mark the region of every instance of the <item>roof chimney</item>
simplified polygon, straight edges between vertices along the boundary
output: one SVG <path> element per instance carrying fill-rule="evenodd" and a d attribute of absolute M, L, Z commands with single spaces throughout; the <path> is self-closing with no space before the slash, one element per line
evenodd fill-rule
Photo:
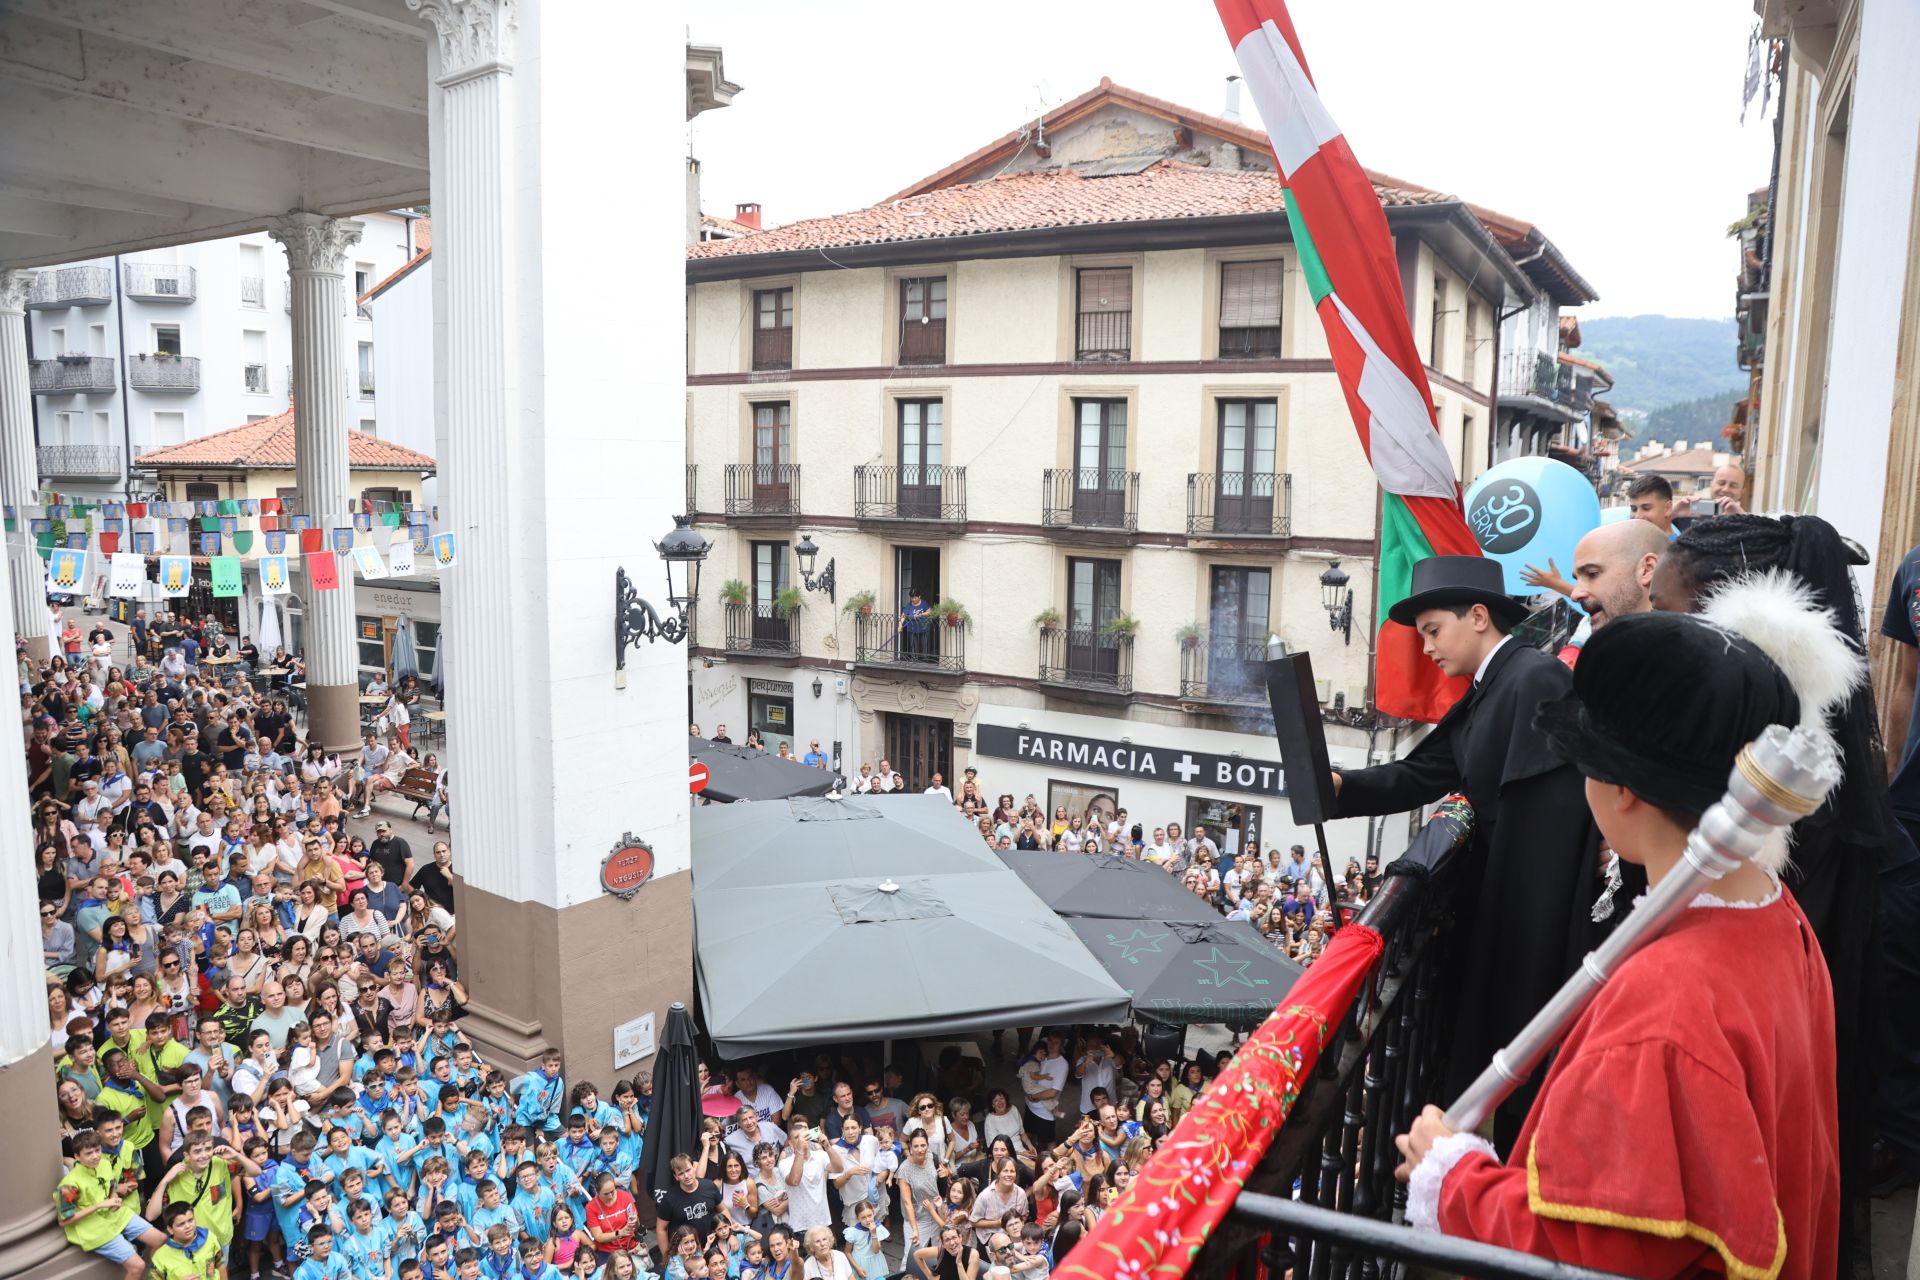
<path fill-rule="evenodd" d="M 757 231 L 761 229 L 761 206 L 757 203 L 738 203 L 734 220 Z"/>
<path fill-rule="evenodd" d="M 1226 78 L 1226 88 L 1225 103 L 1221 117 L 1232 122 L 1241 122 L 1240 106 L 1241 94 L 1240 76 L 1231 75 Z"/>

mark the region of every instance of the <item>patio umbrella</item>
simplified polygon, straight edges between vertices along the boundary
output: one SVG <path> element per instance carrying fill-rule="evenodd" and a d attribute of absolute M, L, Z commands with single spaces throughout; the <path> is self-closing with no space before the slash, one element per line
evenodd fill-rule
<path fill-rule="evenodd" d="M 745 800 L 776 800 L 799 796 L 819 796 L 831 791 L 839 780 L 832 772 L 741 745 L 721 743 L 690 737 L 690 758 L 708 766 L 709 782 L 702 794 L 706 799 L 726 803 Z"/>
<path fill-rule="evenodd" d="M 997 850 L 998 856 L 1051 908 L 1061 916 L 1132 920 L 1211 922 L 1221 919 L 1218 911 L 1183 887 L 1181 881 L 1156 865 L 1111 854 L 1073 855 L 1047 851 Z"/>
<path fill-rule="evenodd" d="M 393 675 L 396 679 L 409 675 L 418 677 L 420 673 L 418 653 L 411 622 L 406 614 L 402 613 L 397 617 L 392 652 Z"/>
<path fill-rule="evenodd" d="M 668 1010 L 653 1071 L 653 1090 L 638 1170 L 645 1192 L 675 1185 L 669 1163 L 675 1154 L 696 1154 L 701 1118 L 693 1019 L 685 1005 L 675 1001 Z"/>
<path fill-rule="evenodd" d="M 1072 918 L 1065 921 L 1110 975 L 1131 995 L 1135 1016 L 1169 1024 L 1220 1023 L 1247 1029 L 1268 1017 L 1306 968 L 1284 957 L 1247 922 L 1216 919 L 1207 923 Z"/>
<path fill-rule="evenodd" d="M 274 600 L 262 598 L 260 622 L 256 638 L 257 647 L 267 656 L 271 656 L 274 650 L 283 644 L 282 633 L 278 610 Z"/>
<path fill-rule="evenodd" d="M 432 669 L 428 682 L 435 691 L 436 696 L 444 700 L 445 686 L 443 674 L 444 668 L 444 659 L 448 645 L 447 632 L 443 624 L 438 634 Z"/>

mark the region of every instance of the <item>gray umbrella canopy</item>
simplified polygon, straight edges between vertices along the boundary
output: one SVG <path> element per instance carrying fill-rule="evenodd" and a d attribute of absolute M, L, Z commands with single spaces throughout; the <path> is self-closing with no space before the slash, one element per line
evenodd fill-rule
<path fill-rule="evenodd" d="M 411 621 L 403 612 L 397 617 L 391 655 L 393 673 L 396 679 L 410 675 L 416 677 L 420 675 L 418 651 Z"/>
<path fill-rule="evenodd" d="M 981 844 L 977 832 L 941 797 L 909 796 L 878 799 L 810 800 L 695 811 L 693 899 L 699 978 L 707 1028 L 723 1056 L 743 1056 L 821 1043 L 946 1034 L 1010 1026 L 1119 1021 L 1127 1017 L 1127 997 L 1076 936 Z"/>
<path fill-rule="evenodd" d="M 839 779 L 833 773 L 749 747 L 690 737 L 690 758 L 708 766 L 710 778 L 703 797 L 725 803 L 746 800 L 776 800 L 796 796 L 820 796 L 831 790 Z"/>
<path fill-rule="evenodd" d="M 1129 992 L 1137 1016 L 1168 1024 L 1218 1023 L 1245 1028 L 1265 1019 L 1305 969 L 1282 955 L 1247 922 L 1216 919 L 1209 923 L 1074 918 L 1066 922 L 1116 981 Z"/>
<path fill-rule="evenodd" d="M 1078 855 L 1048 851 L 998 850 L 997 855 L 1052 909 L 1063 916 L 1135 920 L 1214 922 L 1221 920 L 1219 911 L 1183 887 L 1180 880 L 1153 864 L 1110 854 Z"/>

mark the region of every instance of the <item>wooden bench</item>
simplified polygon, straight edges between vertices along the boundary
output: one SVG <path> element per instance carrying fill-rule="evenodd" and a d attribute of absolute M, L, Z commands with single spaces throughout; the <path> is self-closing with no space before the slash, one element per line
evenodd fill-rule
<path fill-rule="evenodd" d="M 393 795 L 413 802 L 412 820 L 417 821 L 421 808 L 433 802 L 435 796 L 437 775 L 435 771 L 416 766 L 407 770 L 397 786 L 383 793 Z"/>

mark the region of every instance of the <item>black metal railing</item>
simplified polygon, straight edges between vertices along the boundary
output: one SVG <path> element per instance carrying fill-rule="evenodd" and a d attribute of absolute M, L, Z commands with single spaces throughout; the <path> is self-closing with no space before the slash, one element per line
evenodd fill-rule
<path fill-rule="evenodd" d="M 1131 313 L 1127 311 L 1081 312 L 1078 317 L 1076 351 L 1076 360 L 1083 361 L 1122 362 L 1131 358 Z"/>
<path fill-rule="evenodd" d="M 791 327 L 771 328 L 755 328 L 753 337 L 752 366 L 753 370 L 783 370 L 792 368 L 793 331 Z"/>
<path fill-rule="evenodd" d="M 773 605 L 738 603 L 725 605 L 726 647 L 730 652 L 771 656 L 799 656 L 799 629 L 797 616 L 787 614 Z"/>
<path fill-rule="evenodd" d="M 122 450 L 118 445 L 42 445 L 37 447 L 37 463 L 39 474 L 47 478 L 118 477 L 121 473 Z"/>
<path fill-rule="evenodd" d="M 151 302 L 190 302 L 195 299 L 197 288 L 197 273 L 195 267 L 182 265 L 129 262 L 122 264 L 124 292 L 129 299 Z"/>
<path fill-rule="evenodd" d="M 1265 637 L 1206 637 L 1198 641 L 1183 643 L 1181 654 L 1181 698 L 1215 702 L 1264 704 L 1268 699 L 1264 664 L 1267 656 Z"/>
<path fill-rule="evenodd" d="M 112 274 L 109 268 L 102 266 L 80 266 L 40 271 L 35 275 L 27 303 L 29 309 L 37 309 L 103 305 L 112 300 Z"/>
<path fill-rule="evenodd" d="M 200 358 L 163 354 L 141 354 L 129 357 L 127 374 L 129 386 L 143 391 L 192 393 L 199 390 L 201 383 Z"/>
<path fill-rule="evenodd" d="M 1281 326 L 1221 326 L 1218 331 L 1219 345 L 1219 358 L 1223 360 L 1252 360 L 1279 359 L 1282 354 Z"/>
<path fill-rule="evenodd" d="M 1039 639 L 1039 681 L 1044 684 L 1123 694 L 1132 692 L 1133 634 L 1090 629 L 1059 629 L 1042 630 Z"/>
<path fill-rule="evenodd" d="M 857 613 L 855 617 L 856 643 L 856 663 L 914 671 L 961 673 L 966 671 L 965 626 L 948 626 L 944 621 L 929 615 L 914 619 L 891 613 Z"/>
<path fill-rule="evenodd" d="M 797 517 L 801 510 L 801 468 L 799 464 L 730 463 L 724 466 L 724 509 L 727 516 L 774 516 Z"/>
<path fill-rule="evenodd" d="M 1137 529 L 1139 472 L 1099 468 L 1060 468 L 1044 470 L 1042 526 L 1054 528 L 1076 528 L 1133 531 Z"/>
<path fill-rule="evenodd" d="M 110 393 L 116 390 L 115 361 L 110 357 L 93 357 L 82 355 L 66 355 L 54 358 L 30 360 L 30 387 L 33 394 L 54 395 L 85 393 Z"/>
<path fill-rule="evenodd" d="M 855 467 L 855 516 L 861 519 L 962 522 L 967 518 L 966 468 L 961 466 L 911 465 L 868 465 Z"/>
<path fill-rule="evenodd" d="M 1187 534 L 1263 537 L 1291 537 L 1291 475 L 1232 473 L 1190 473 L 1188 477 Z"/>
<path fill-rule="evenodd" d="M 690 516 L 697 511 L 698 477 L 698 464 L 685 464 L 685 475 L 684 512 Z"/>

